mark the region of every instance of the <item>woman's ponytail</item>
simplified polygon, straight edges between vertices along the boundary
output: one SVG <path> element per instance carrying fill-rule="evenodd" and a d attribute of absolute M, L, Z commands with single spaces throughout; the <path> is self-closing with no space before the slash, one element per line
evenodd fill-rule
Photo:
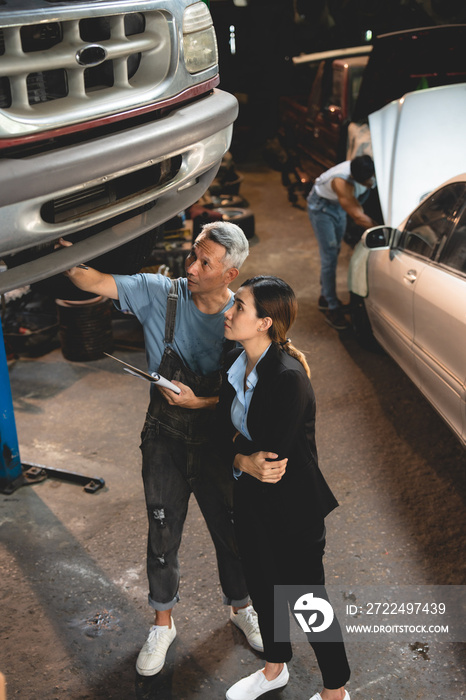
<path fill-rule="evenodd" d="M 304 354 L 293 345 L 290 339 L 286 339 L 286 340 L 279 343 L 283 350 L 300 362 L 303 366 L 305 370 L 308 377 L 311 378 L 311 372 L 308 364 Z"/>

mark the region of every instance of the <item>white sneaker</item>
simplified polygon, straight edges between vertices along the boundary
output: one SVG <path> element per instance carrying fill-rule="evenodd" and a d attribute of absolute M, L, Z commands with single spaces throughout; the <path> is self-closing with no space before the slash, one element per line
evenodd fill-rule
<path fill-rule="evenodd" d="M 140 652 L 136 664 L 136 669 L 139 674 L 143 676 L 151 676 L 159 673 L 163 667 L 168 649 L 176 636 L 176 628 L 173 620 L 171 617 L 171 629 L 167 626 L 152 626 L 147 639 Z"/>
<path fill-rule="evenodd" d="M 274 680 L 270 681 L 267 680 L 261 669 L 247 677 L 242 679 L 235 684 L 226 692 L 226 700 L 254 700 L 263 694 L 275 689 L 283 687 L 288 683 L 289 677 L 288 669 L 285 663 L 282 671 Z"/>
<path fill-rule="evenodd" d="M 237 613 L 234 613 L 233 609 L 230 610 L 230 619 L 245 635 L 250 646 L 256 651 L 263 652 L 264 648 L 258 622 L 257 614 L 251 604 L 246 607 L 239 609 Z"/>
<path fill-rule="evenodd" d="M 317 693 L 311 697 L 310 700 L 322 700 L 320 693 Z M 345 689 L 345 694 L 343 700 L 350 700 L 350 696 L 348 692 Z"/>

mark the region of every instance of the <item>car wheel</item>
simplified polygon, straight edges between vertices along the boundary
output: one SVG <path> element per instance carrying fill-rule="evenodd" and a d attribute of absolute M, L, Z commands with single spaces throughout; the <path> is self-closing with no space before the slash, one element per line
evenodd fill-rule
<path fill-rule="evenodd" d="M 92 299 L 76 301 L 56 299 L 56 303 L 59 326 L 59 338 L 63 356 L 68 360 L 79 362 L 100 359 L 104 353 L 111 353 L 113 349 L 112 320 L 112 312 L 113 306 L 111 300 L 103 297 L 94 295 Z"/>
<path fill-rule="evenodd" d="M 364 298 L 351 292 L 351 297 L 350 308 L 352 328 L 356 338 L 359 344 L 366 349 L 372 351 L 380 351 L 381 348 L 374 336 L 368 315 L 365 307 Z"/>
<path fill-rule="evenodd" d="M 220 207 L 212 211 L 216 211 L 220 213 L 224 221 L 229 221 L 238 225 L 243 231 L 248 240 L 254 237 L 255 231 L 255 222 L 254 215 L 251 209 L 238 207 Z"/>

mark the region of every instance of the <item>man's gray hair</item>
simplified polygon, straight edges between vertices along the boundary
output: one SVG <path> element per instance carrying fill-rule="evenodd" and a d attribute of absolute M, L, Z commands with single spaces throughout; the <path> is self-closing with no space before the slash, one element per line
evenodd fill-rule
<path fill-rule="evenodd" d="M 230 222 L 220 221 L 205 224 L 201 230 L 201 234 L 204 234 L 209 239 L 225 248 L 226 252 L 224 259 L 225 264 L 229 267 L 233 267 L 239 269 L 245 260 L 249 253 L 249 243 L 242 229 L 237 225 Z"/>

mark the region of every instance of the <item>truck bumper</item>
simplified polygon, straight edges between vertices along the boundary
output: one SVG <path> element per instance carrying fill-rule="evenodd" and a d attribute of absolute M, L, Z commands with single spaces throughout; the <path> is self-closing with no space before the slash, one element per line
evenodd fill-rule
<path fill-rule="evenodd" d="M 61 272 L 81 262 L 90 260 L 164 223 L 199 199 L 211 183 L 231 142 L 232 125 L 237 115 L 237 101 L 232 95 L 216 89 L 212 93 L 157 120 L 78 144 L 20 159 L 6 158 L 0 161 L 0 257 L 52 243 L 58 239 L 85 230 L 91 232 L 88 237 L 65 249 L 60 249 L 0 273 L 0 292 L 5 292 Z M 84 191 L 100 186 L 112 179 L 127 177 L 139 170 L 178 157 L 179 166 L 175 175 L 168 181 L 153 187 L 149 186 L 105 206 L 70 217 L 60 223 L 50 223 L 44 219 L 43 212 L 51 201 L 79 195 Z M 99 231 L 92 233 L 92 226 Z"/>

